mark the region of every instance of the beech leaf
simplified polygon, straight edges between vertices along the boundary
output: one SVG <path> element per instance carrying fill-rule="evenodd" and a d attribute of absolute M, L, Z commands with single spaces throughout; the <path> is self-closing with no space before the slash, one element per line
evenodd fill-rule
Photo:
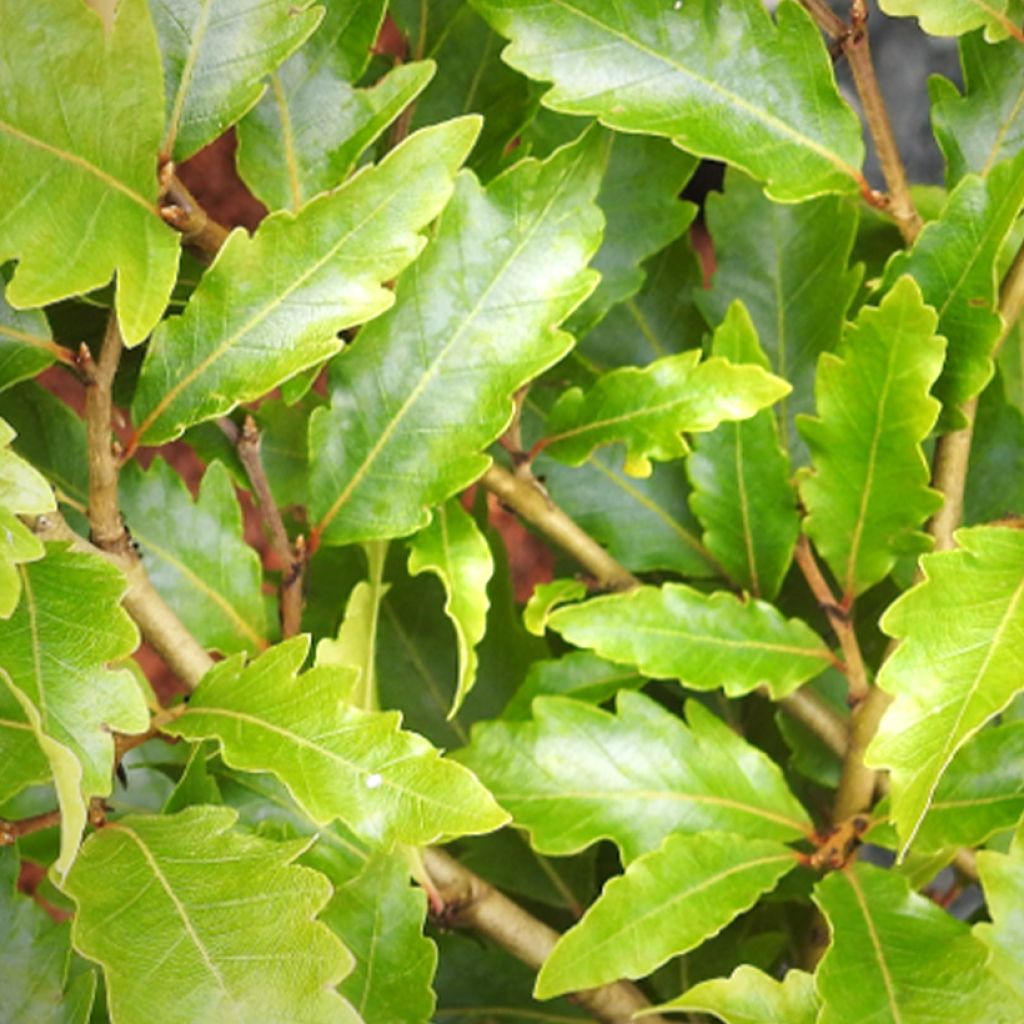
<path fill-rule="evenodd" d="M 982 849 L 977 855 L 978 872 L 992 922 L 975 925 L 974 933 L 992 952 L 991 968 L 1016 992 L 1019 1003 L 1024 1007 L 1024 830 L 1019 827 L 1007 854 Z"/>
<path fill-rule="evenodd" d="M 532 722 L 495 720 L 474 725 L 471 744 L 455 756 L 477 773 L 518 825 L 530 831 L 533 846 L 541 853 L 560 856 L 575 853 L 604 837 L 615 841 L 627 861 L 657 847 L 672 831 L 701 834 L 711 829 L 784 842 L 805 836 L 811 827 L 805 811 L 789 790 L 778 767 L 693 700 L 685 705 L 689 726 L 642 694 L 625 691 L 617 696 L 617 716 L 582 702 L 560 697 L 540 697 L 534 700 Z"/>
<path fill-rule="evenodd" d="M 5 296 L 5 287 L 0 279 L 0 391 L 20 381 L 32 378 L 52 364 L 62 350 L 54 343 L 49 325 L 43 313 L 38 310 L 15 311 L 7 302 Z"/>
<path fill-rule="evenodd" d="M 143 695 L 130 670 L 107 668 L 107 663 L 128 657 L 139 643 L 136 628 L 119 603 L 127 584 L 120 572 L 100 557 L 68 551 L 64 545 L 48 545 L 45 559 L 21 567 L 23 599 L 7 621 L 0 620 L 0 718 L 9 720 L 16 708 L 48 759 L 61 811 L 61 846 L 55 869 L 63 876 L 74 859 L 85 824 L 89 799 L 111 794 L 114 748 L 113 731 L 136 734 L 148 729 L 150 717 Z"/>
<path fill-rule="evenodd" d="M 579 601 L 587 595 L 587 586 L 582 580 L 571 578 L 564 578 L 536 584 L 523 610 L 523 624 L 528 633 L 540 637 L 546 632 L 548 619 L 553 610 L 563 603 Z"/>
<path fill-rule="evenodd" d="M 912 16 L 917 18 L 922 29 L 930 34 L 940 36 L 958 36 L 984 26 L 986 39 L 993 42 L 1006 38 L 1011 32 L 1020 39 L 1021 31 L 1007 14 L 1008 0 L 879 0 L 880 7 L 887 14 L 894 16 Z"/>
<path fill-rule="evenodd" d="M 945 345 L 935 334 L 937 317 L 925 304 L 915 280 L 903 276 L 876 308 L 865 306 L 847 330 L 840 353 L 821 355 L 817 384 L 817 417 L 800 417 L 797 424 L 810 449 L 814 470 L 800 474 L 800 494 L 807 511 L 803 526 L 849 599 L 858 595 L 888 575 L 900 555 L 928 550 L 931 541 L 919 528 L 942 503 L 941 495 L 929 487 L 930 471 L 921 446 L 936 422 L 940 404 L 928 394 L 942 367 Z"/>
<path fill-rule="evenodd" d="M 176 278 L 180 248 L 177 234 L 158 216 L 156 162 L 163 122 L 163 96 L 156 37 L 145 0 L 120 0 L 111 32 L 105 32 L 100 16 L 80 0 L 41 0 L 27 6 L 19 0 L 0 0 L 0 22 L 4 27 L 0 51 L 0 241 L 0 264 L 18 258 L 18 265 L 7 291 L 7 301 L 19 308 L 43 305 L 105 285 L 117 272 L 116 312 L 126 344 L 140 343 L 162 315 Z M 117 124 L 131 126 L 131 131 L 110 131 Z"/>
<path fill-rule="evenodd" d="M 475 682 L 477 665 L 476 646 L 484 637 L 489 601 L 486 590 L 494 571 L 494 563 L 489 545 L 472 517 L 456 498 L 437 508 L 429 525 L 411 539 L 408 568 L 411 576 L 430 571 L 441 580 L 446 592 L 445 612 L 455 628 L 459 657 L 458 682 L 449 717 L 455 715 Z"/>
<path fill-rule="evenodd" d="M 716 933 L 778 883 L 779 879 L 797 865 L 796 853 L 778 842 L 707 831 L 697 835 L 671 834 L 659 848 L 632 861 L 622 876 L 611 879 L 580 921 L 560 938 L 538 974 L 535 992 L 539 999 L 600 985 L 621 977 L 636 978 L 647 975 L 671 957 L 686 952 Z"/>
<path fill-rule="evenodd" d="M 218 738 L 226 764 L 242 770 L 271 772 L 283 782 L 303 810 L 317 825 L 340 819 L 362 837 L 385 845 L 396 841 L 420 846 L 446 837 L 490 831 L 507 821 L 507 816 L 467 769 L 445 758 L 420 735 L 399 731 L 400 716 L 394 712 L 368 712 L 344 703 L 354 673 L 341 668 L 317 667 L 297 677 L 308 650 L 309 639 L 301 635 L 272 648 L 245 667 L 238 655 L 213 667 L 192 695 L 186 712 L 167 727 L 169 732 L 191 739 Z"/>
<path fill-rule="evenodd" d="M 988 952 L 966 925 L 923 896 L 914 893 L 901 875 L 860 862 L 828 875 L 816 886 L 814 898 L 828 921 L 832 941 L 816 972 L 816 986 L 823 1007 L 817 1024 L 848 1024 L 872 1021 L 897 1021 L 903 1024 L 934 1024 L 936 1020 L 984 1021 L 988 1024 L 1009 1024 L 1020 1019 L 1021 1006 L 1015 1007 L 1009 993 L 987 969 Z"/>
<path fill-rule="evenodd" d="M 502 58 L 529 77 L 556 83 L 543 99 L 544 105 L 566 113 L 597 116 L 608 128 L 667 136 L 688 152 L 736 164 L 765 183 L 768 194 L 778 201 L 793 201 L 829 192 L 855 192 L 861 187 L 863 147 L 856 117 L 839 95 L 820 35 L 807 13 L 787 0 L 779 6 L 776 25 L 757 0 L 726 0 L 712 5 L 685 3 L 677 7 L 652 0 L 625 6 L 590 0 L 472 0 L 474 5 L 502 35 L 513 39 Z"/>
<path fill-rule="evenodd" d="M 331 409 L 316 410 L 310 424 L 311 471 L 310 504 L 320 541 L 331 544 L 406 535 L 427 524 L 429 507 L 442 502 L 481 476 L 491 461 L 481 450 L 498 438 L 512 418 L 514 391 L 565 355 L 573 340 L 556 326 L 591 292 L 597 274 L 584 268 L 600 242 L 601 215 L 593 203 L 601 169 L 594 156 L 599 140 L 592 132 L 578 142 L 557 151 L 543 163 L 526 158 L 482 188 L 470 171 L 459 176 L 454 196 L 426 253 L 399 282 L 395 308 L 362 331 L 353 345 L 331 365 Z"/>
<path fill-rule="evenodd" d="M 569 642 L 617 663 L 634 665 L 648 677 L 677 679 L 689 689 L 708 690 L 722 687 L 729 697 L 741 696 L 763 685 L 778 700 L 828 668 L 834 658 L 814 631 L 800 620 L 784 618 L 772 605 L 754 599 L 742 600 L 724 590 L 707 595 L 683 584 L 666 583 L 660 587 L 642 586 L 627 592 L 602 596 L 555 610 L 549 617 L 548 626 Z"/>
<path fill-rule="evenodd" d="M 111 1018 L 122 1024 L 151 1022 L 158 1006 L 160 1021 L 189 1022 L 284 1020 L 313 1024 L 358 1024 L 359 1017 L 332 987 L 351 969 L 352 958 L 326 926 L 312 919 L 331 897 L 328 880 L 314 871 L 290 864 L 310 841 L 272 842 L 232 829 L 238 813 L 226 807 L 197 806 L 169 816 L 129 815 L 104 827 L 89 837 L 63 887 L 78 905 L 72 932 L 75 949 L 103 966 Z"/>
<path fill-rule="evenodd" d="M 940 781 L 958 750 L 1024 687 L 1020 658 L 1024 637 L 1024 531 L 998 527 L 976 527 L 956 532 L 956 550 L 924 556 L 921 561 L 924 580 L 897 600 L 882 617 L 882 630 L 902 642 L 879 673 L 878 685 L 894 697 L 864 758 L 869 766 L 891 770 L 893 816 L 900 838 L 902 856 L 913 840 Z"/>
<path fill-rule="evenodd" d="M 544 449 L 553 457 L 574 466 L 583 463 L 597 446 L 620 442 L 626 446 L 625 472 L 641 478 L 651 474 L 651 460 L 668 461 L 685 456 L 689 449 L 681 433 L 714 430 L 721 422 L 747 419 L 791 391 L 790 385 L 758 365 L 736 365 L 719 356 L 703 360 L 699 349 L 661 358 L 643 368 L 624 367 L 605 374 L 586 392 L 574 387 L 561 396 L 547 419 Z M 719 330 L 727 335 L 754 329 L 741 304 L 735 304 Z"/>
<path fill-rule="evenodd" d="M 365 168 L 340 188 L 307 204 L 297 216 L 284 210 L 266 218 L 251 239 L 243 230 L 234 231 L 190 298 L 184 314 L 162 323 L 149 345 L 132 407 L 138 440 L 148 445 L 173 440 L 188 426 L 224 414 L 240 402 L 255 399 L 306 367 L 317 365 L 342 347 L 338 331 L 378 315 L 391 305 L 395 297 L 382 285 L 413 261 L 425 243 L 420 231 L 438 214 L 450 195 L 451 179 L 477 136 L 478 119 L 465 118 L 421 131 L 396 148 L 377 166 Z"/>

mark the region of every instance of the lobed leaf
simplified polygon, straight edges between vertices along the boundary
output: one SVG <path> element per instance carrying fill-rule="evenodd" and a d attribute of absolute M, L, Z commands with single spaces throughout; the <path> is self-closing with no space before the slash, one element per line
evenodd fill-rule
<path fill-rule="evenodd" d="M 795 853 L 779 842 L 705 831 L 697 835 L 671 834 L 659 848 L 632 861 L 623 875 L 611 879 L 579 923 L 561 936 L 539 972 L 535 991 L 538 999 L 596 986 L 624 977 L 635 978 L 647 975 L 667 960 L 697 946 L 751 906 L 797 864 Z"/>
<path fill-rule="evenodd" d="M 155 1006 L 166 1024 L 280 1019 L 310 1024 L 357 1024 L 359 1017 L 332 987 L 351 969 L 352 958 L 333 934 L 314 918 L 330 898 L 330 883 L 317 872 L 290 864 L 309 844 L 303 840 L 277 844 L 233 829 L 238 813 L 226 807 L 198 806 L 170 816 L 129 815 L 90 836 L 63 887 L 78 905 L 72 932 L 75 948 L 103 966 L 111 1018 L 123 1024 L 152 1021 Z"/>
<path fill-rule="evenodd" d="M 765 685 L 774 699 L 779 699 L 828 668 L 834 658 L 815 632 L 799 619 L 786 619 L 772 605 L 756 600 L 743 600 L 721 590 L 708 596 L 683 584 L 665 583 L 661 587 L 641 586 L 624 593 L 605 595 L 554 611 L 547 625 L 575 646 L 587 648 L 616 663 L 634 665 L 648 677 L 676 679 L 690 689 L 707 690 L 722 687 L 728 696 L 737 697 Z"/>
<path fill-rule="evenodd" d="M 427 508 L 445 500 L 478 478 L 490 461 L 480 452 L 500 435 L 512 418 L 514 391 L 566 354 L 572 339 L 555 328 L 593 289 L 597 276 L 584 268 L 600 241 L 600 215 L 593 203 L 600 172 L 594 158 L 598 138 L 591 134 L 542 162 L 523 160 L 482 189 L 470 172 L 463 173 L 429 250 L 401 280 L 394 310 L 371 325 L 331 368 L 331 408 L 314 413 L 310 426 L 311 469 L 310 504 L 320 542 L 333 544 L 406 535 L 427 524 Z"/>
<path fill-rule="evenodd" d="M 438 214 L 450 195 L 452 177 L 471 146 L 478 130 L 477 119 L 465 118 L 419 132 L 390 153 L 378 166 L 368 167 L 337 190 L 308 203 L 297 216 L 283 210 L 264 219 L 254 237 L 234 231 L 193 293 L 183 315 L 170 318 L 154 335 L 144 361 L 132 407 L 138 441 L 156 445 L 176 438 L 190 425 L 222 415 L 241 402 L 257 398 L 306 367 L 317 365 L 344 345 L 337 332 L 378 315 L 395 301 L 383 284 L 413 261 L 425 243 L 420 231 Z"/>
<path fill-rule="evenodd" d="M 958 36 L 984 26 L 986 39 L 991 42 L 1006 38 L 1011 33 L 1021 38 L 1021 31 L 1007 14 L 1008 0 L 879 0 L 880 6 L 885 13 L 894 16 L 912 16 L 917 18 L 923 30 L 933 35 L 944 36 Z"/>
<path fill-rule="evenodd" d="M 768 194 L 778 201 L 794 201 L 827 192 L 856 192 L 860 187 L 863 150 L 857 119 L 839 95 L 817 27 L 795 3 L 783 2 L 774 25 L 762 5 L 752 0 L 673 5 L 651 0 L 625 6 L 590 0 L 473 0 L 475 6 L 501 34 L 513 39 L 502 58 L 529 77 L 556 83 L 543 99 L 545 105 L 561 112 L 597 116 L 608 128 L 667 136 L 682 149 L 738 165 L 765 183 Z"/>
<path fill-rule="evenodd" d="M 978 871 L 992 923 L 980 923 L 974 927 L 974 934 L 992 951 L 991 968 L 1014 991 L 1020 1004 L 1024 1006 L 1024 832 L 1019 827 L 1008 852 L 1004 854 L 991 850 L 980 850 L 977 855 Z"/>
<path fill-rule="evenodd" d="M 1024 531 L 998 527 L 976 527 L 956 532 L 957 550 L 924 556 L 921 561 L 924 580 L 897 600 L 882 617 L 882 630 L 902 642 L 882 667 L 877 684 L 894 697 L 865 756 L 866 764 L 890 769 L 892 784 L 892 813 L 900 838 L 902 856 L 914 839 L 942 777 L 959 749 L 1024 687 L 1020 658 L 1024 636 Z"/>
<path fill-rule="evenodd" d="M 400 716 L 393 712 L 368 712 L 344 703 L 353 673 L 339 668 L 317 667 L 297 677 L 308 650 L 308 637 L 300 636 L 272 648 L 244 668 L 240 656 L 215 665 L 192 696 L 186 711 L 167 730 L 190 739 L 218 738 L 226 764 L 243 770 L 272 772 L 283 782 L 303 810 L 319 825 L 338 818 L 362 837 L 383 845 L 397 841 L 419 846 L 445 837 L 489 831 L 500 826 L 508 818 L 468 770 L 446 759 L 422 737 L 398 730 Z"/>
<path fill-rule="evenodd" d="M 820 359 L 817 386 L 817 418 L 801 417 L 797 424 L 812 454 L 813 470 L 800 474 L 800 497 L 808 512 L 802 527 L 829 566 L 847 599 L 852 599 L 888 575 L 900 555 L 927 550 L 931 542 L 919 527 L 943 502 L 940 494 L 929 487 L 930 471 L 921 446 L 935 424 L 940 405 L 928 392 L 942 369 L 945 346 L 936 334 L 936 313 L 925 305 L 915 280 L 904 276 L 895 284 L 878 308 L 864 307 L 847 331 L 839 355 L 824 354 Z"/>
<path fill-rule="evenodd" d="M 789 790 L 777 766 L 693 700 L 686 704 L 688 725 L 640 693 L 619 692 L 616 716 L 582 702 L 560 697 L 540 697 L 534 700 L 532 722 L 494 720 L 474 725 L 471 744 L 455 756 L 474 770 L 518 824 L 529 831 L 534 849 L 549 855 L 570 855 L 605 837 L 616 842 L 627 862 L 657 847 L 672 831 L 698 835 L 711 829 L 784 842 L 808 833 L 808 815 Z"/>
<path fill-rule="evenodd" d="M 110 31 L 106 33 L 99 15 L 79 0 L 42 0 L 27 7 L 19 0 L 0 0 L 0 152 L 0 264 L 15 258 L 19 263 L 7 291 L 7 300 L 17 308 L 44 305 L 104 285 L 117 273 L 116 311 L 123 336 L 129 346 L 143 340 L 162 315 L 177 274 L 179 248 L 178 235 L 160 219 L 156 206 L 158 184 L 154 166 L 162 128 L 162 93 L 157 40 L 144 0 L 121 0 Z M 111 132 L 111 125 L 130 125 L 132 130 Z"/>

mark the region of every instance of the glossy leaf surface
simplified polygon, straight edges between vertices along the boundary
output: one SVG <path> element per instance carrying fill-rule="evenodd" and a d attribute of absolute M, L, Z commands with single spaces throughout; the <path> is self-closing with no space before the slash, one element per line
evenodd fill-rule
<path fill-rule="evenodd" d="M 1024 831 L 1018 829 L 1009 851 L 1005 855 L 989 850 L 980 851 L 977 857 L 978 870 L 992 922 L 975 925 L 974 933 L 992 950 L 992 968 L 1016 993 L 1020 1003 L 1024 1005 Z"/>
<path fill-rule="evenodd" d="M 540 696 L 563 696 L 598 705 L 614 696 L 622 689 L 637 689 L 646 682 L 645 677 L 631 669 L 620 666 L 589 652 L 576 651 L 556 660 L 535 661 L 531 666 L 524 681 L 502 713 L 502 717 L 508 719 L 526 719 L 530 717 L 530 710 L 533 699 Z"/>

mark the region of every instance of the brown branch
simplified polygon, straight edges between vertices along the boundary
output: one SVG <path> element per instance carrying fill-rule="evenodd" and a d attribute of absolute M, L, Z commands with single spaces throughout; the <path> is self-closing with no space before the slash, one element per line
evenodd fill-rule
<path fill-rule="evenodd" d="M 534 969 L 538 969 L 553 949 L 560 936 L 557 932 L 531 915 L 440 849 L 430 848 L 423 851 L 424 864 L 433 886 L 443 902 L 442 916 L 445 924 L 456 927 L 469 927 L 488 938 Z M 571 997 L 597 1020 L 611 1024 L 628 1024 L 637 1012 L 649 1007 L 649 1002 L 635 985 L 627 981 L 619 981 L 601 987 L 580 992 Z M 669 1024 L 663 1016 L 651 1015 L 643 1018 L 653 1024 Z"/>
<path fill-rule="evenodd" d="M 49 811 L 19 820 L 10 820 L 0 819 L 0 847 L 12 845 L 21 837 L 39 831 L 59 825 L 61 818 L 61 813 L 59 809 Z"/>
<path fill-rule="evenodd" d="M 168 160 L 159 168 L 160 194 L 159 214 L 166 222 L 182 234 L 182 242 L 192 248 L 207 264 L 213 260 L 228 237 L 228 230 L 211 218 L 177 176 L 174 163 Z"/>
<path fill-rule="evenodd" d="M 846 25 L 841 18 L 832 11 L 825 0 L 800 0 L 801 4 L 812 16 L 822 30 L 833 39 L 841 38 L 848 30 Z"/>
<path fill-rule="evenodd" d="M 852 711 L 849 745 L 844 760 L 841 777 L 833 812 L 833 821 L 838 822 L 871 808 L 878 774 L 864 764 L 864 754 L 876 731 L 881 718 L 893 698 L 875 685 L 870 690 L 863 702 Z"/>

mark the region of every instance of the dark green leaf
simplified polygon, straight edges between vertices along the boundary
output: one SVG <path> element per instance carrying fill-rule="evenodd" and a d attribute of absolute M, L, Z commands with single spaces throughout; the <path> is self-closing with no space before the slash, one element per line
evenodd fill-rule
<path fill-rule="evenodd" d="M 51 331 L 44 315 L 36 310 L 17 311 L 8 304 L 4 295 L 5 290 L 0 279 L 0 391 L 18 382 L 33 377 L 52 364 L 60 351 L 53 340 Z"/>

